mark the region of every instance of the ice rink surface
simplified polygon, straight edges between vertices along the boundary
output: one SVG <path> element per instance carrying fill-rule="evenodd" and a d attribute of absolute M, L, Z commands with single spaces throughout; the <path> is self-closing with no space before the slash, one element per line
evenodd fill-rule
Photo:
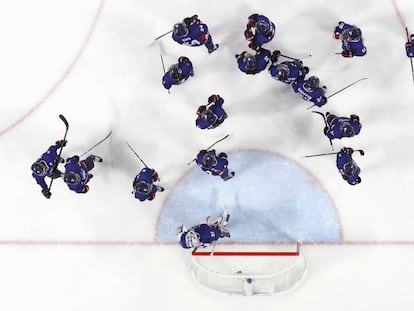
<path fill-rule="evenodd" d="M 177 309 L 220 310 L 237 309 L 329 311 L 409 309 L 413 307 L 414 243 L 412 188 L 414 183 L 412 118 L 414 89 L 409 60 L 404 54 L 405 26 L 414 33 L 414 4 L 409 0 L 349 1 L 244 1 L 115 1 L 107 0 L 37 1 L 17 0 L 0 4 L 0 30 L 3 46 L 0 58 L 1 102 L 0 126 L 2 207 L 0 211 L 0 270 L 1 310 L 105 310 Z M 211 214 L 220 213 L 224 201 L 231 214 L 229 229 L 234 243 L 276 243 L 299 239 L 308 264 L 307 277 L 298 289 L 285 295 L 265 297 L 215 296 L 200 289 L 189 274 L 190 253 L 174 242 L 174 229 L 182 223 L 191 226 Z M 332 151 L 324 135 L 320 117 L 305 109 L 310 106 L 286 85 L 272 79 L 266 70 L 252 77 L 238 71 L 234 55 L 248 49 L 243 34 L 248 16 L 253 13 L 265 14 L 276 24 L 276 37 L 265 47 L 302 60 L 327 88 L 328 95 L 361 78 L 368 78 L 331 98 L 319 111 L 344 115 L 359 114 L 363 128 L 358 136 L 333 142 L 336 151 L 345 146 L 365 150 L 365 157 L 354 156 L 361 169 L 362 184 L 348 186 L 335 169 L 335 156 L 308 158 L 302 156 Z M 69 191 L 62 181 L 54 181 L 51 200 L 45 199 L 31 176 L 30 166 L 49 146 L 62 137 L 64 130 L 59 114 L 65 115 L 70 125 L 64 157 L 82 153 L 112 130 L 111 138 L 93 151 L 105 159 L 96 166 L 88 195 L 79 195 Z M 197 13 L 221 48 L 209 55 L 204 47 L 193 48 L 177 45 L 168 35 L 155 42 L 154 38 L 170 30 L 173 24 Z M 229 138 L 215 146 L 217 151 L 229 153 L 229 166 L 237 175 L 225 184 L 188 163 L 198 152 L 227 134 Z M 132 180 L 143 166 L 124 143 L 129 142 L 148 165 L 158 170 L 164 191 L 151 202 L 138 202 L 131 194 Z M 333 53 L 341 51 L 340 42 L 332 39 L 332 32 L 339 20 L 360 26 L 368 51 L 366 57 L 347 59 Z M 221 94 L 229 117 L 220 127 L 208 131 L 195 128 L 196 109 L 212 94 Z M 195 75 L 183 84 L 172 88 L 169 94 L 161 85 L 162 70 L 160 53 L 167 67 L 184 54 L 193 61 Z"/>

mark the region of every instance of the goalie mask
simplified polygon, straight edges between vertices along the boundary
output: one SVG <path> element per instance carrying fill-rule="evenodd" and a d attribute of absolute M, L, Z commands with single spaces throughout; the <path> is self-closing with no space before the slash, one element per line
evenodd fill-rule
<path fill-rule="evenodd" d="M 187 232 L 185 232 L 183 233 L 180 238 L 180 245 L 184 248 L 192 248 L 197 247 L 201 245 L 199 234 L 194 231 L 195 230 L 191 230 Z"/>

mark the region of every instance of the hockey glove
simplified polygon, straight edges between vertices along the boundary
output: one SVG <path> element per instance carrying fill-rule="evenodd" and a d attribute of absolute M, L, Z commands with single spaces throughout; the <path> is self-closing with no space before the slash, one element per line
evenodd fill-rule
<path fill-rule="evenodd" d="M 188 26 L 194 24 L 198 24 L 202 22 L 198 19 L 198 15 L 193 15 L 193 16 L 185 18 L 184 18 L 183 22 Z"/>
<path fill-rule="evenodd" d="M 226 153 L 222 152 L 220 153 L 219 153 L 218 157 L 221 158 L 227 158 L 228 157 Z"/>
<path fill-rule="evenodd" d="M 333 35 L 334 38 L 336 39 L 340 39 L 340 35 L 342 35 L 338 32 L 334 32 Z"/>
<path fill-rule="evenodd" d="M 351 154 L 355 151 L 351 148 L 349 147 L 343 147 L 341 150 L 341 152 L 346 153 L 344 154 L 353 155 Z"/>
<path fill-rule="evenodd" d="M 199 115 L 206 111 L 207 109 L 205 105 L 203 105 L 199 107 L 197 111 L 198 116 Z"/>
<path fill-rule="evenodd" d="M 250 48 L 256 51 L 258 51 L 260 49 L 260 45 L 257 45 L 253 42 L 252 42 L 247 46 Z"/>
<path fill-rule="evenodd" d="M 350 117 L 351 121 L 355 122 L 359 122 L 360 120 L 359 116 L 355 114 L 351 114 Z"/>
<path fill-rule="evenodd" d="M 245 35 L 246 40 L 251 41 L 253 40 L 254 36 L 253 32 L 249 29 L 244 32 L 244 37 Z"/>
<path fill-rule="evenodd" d="M 55 142 L 55 144 L 61 147 L 65 147 L 67 143 L 67 141 L 65 140 L 59 140 Z"/>
<path fill-rule="evenodd" d="M 343 52 L 341 53 L 343 57 L 348 58 L 353 57 L 352 51 L 350 50 L 343 50 L 345 51 L 341 51 Z"/>
<path fill-rule="evenodd" d="M 152 181 L 160 181 L 159 178 L 159 176 L 157 172 L 153 169 L 152 168 L 152 173 L 151 175 Z"/>
<path fill-rule="evenodd" d="M 50 199 L 51 195 L 51 192 L 46 189 L 44 189 L 41 191 L 45 198 L 46 197 L 48 199 Z"/>
<path fill-rule="evenodd" d="M 274 50 L 271 56 L 271 60 L 273 63 L 277 62 L 279 57 L 281 54 L 280 50 Z"/>
<path fill-rule="evenodd" d="M 89 186 L 87 185 L 86 184 L 83 188 L 81 193 L 87 193 L 89 190 Z"/>
<path fill-rule="evenodd" d="M 208 102 L 209 104 L 213 102 L 215 102 L 219 99 L 219 95 L 214 95 L 216 94 L 212 95 L 208 98 Z"/>

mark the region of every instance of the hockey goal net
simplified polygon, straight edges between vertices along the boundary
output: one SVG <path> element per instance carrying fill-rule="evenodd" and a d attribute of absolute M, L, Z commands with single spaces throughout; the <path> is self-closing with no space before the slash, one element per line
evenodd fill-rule
<path fill-rule="evenodd" d="M 191 268 L 191 273 L 194 279 L 202 286 L 217 293 L 245 295 L 245 296 L 256 295 L 269 295 L 283 293 L 293 289 L 303 280 L 306 273 L 307 263 L 300 249 L 300 243 L 293 245 L 271 245 L 267 246 L 247 245 L 229 245 L 227 244 L 217 245 L 213 251 L 199 250 L 192 253 Z"/>

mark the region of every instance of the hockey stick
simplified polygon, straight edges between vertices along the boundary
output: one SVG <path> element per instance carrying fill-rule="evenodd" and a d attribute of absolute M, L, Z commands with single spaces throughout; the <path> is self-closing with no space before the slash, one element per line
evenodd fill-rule
<path fill-rule="evenodd" d="M 413 82 L 414 84 L 414 74 L 413 61 L 411 57 L 410 56 L 410 61 L 412 74 Z M 410 42 L 409 35 L 407 27 L 405 27 L 407 39 L 407 43 L 409 40 Z"/>
<path fill-rule="evenodd" d="M 165 66 L 162 53 L 160 53 L 160 56 L 163 70 L 164 74 L 164 76 L 166 72 L 165 67 Z M 170 94 L 170 90 L 168 89 L 167 88 L 168 94 Z"/>
<path fill-rule="evenodd" d="M 312 155 L 302 156 L 304 158 L 315 157 L 329 155 L 333 155 L 339 153 L 337 152 L 331 152 L 333 153 L 328 153 L 316 154 Z M 358 150 L 354 150 L 355 152 L 359 152 L 360 155 L 363 156 L 365 155 L 365 152 L 363 150 L 359 149 Z"/>
<path fill-rule="evenodd" d="M 146 168 L 149 168 L 146 164 L 136 152 L 130 145 L 128 142 L 125 142 L 126 144 L 135 155 L 142 163 Z"/>
<path fill-rule="evenodd" d="M 280 54 L 280 56 L 285 57 L 285 58 L 299 61 L 302 59 L 306 58 L 313 56 L 310 54 L 309 54 L 301 58 L 301 59 L 292 57 L 286 55 Z"/>
<path fill-rule="evenodd" d="M 67 120 L 64 116 L 60 114 L 59 117 L 63 122 L 65 126 L 65 131 L 64 135 L 63 140 L 64 142 L 66 139 L 69 127 L 69 124 Z M 54 165 L 52 172 L 54 172 L 60 162 L 61 154 L 62 154 L 63 146 L 60 147 L 62 148 L 60 148 L 56 163 Z M 50 192 L 52 185 L 54 179 L 52 178 L 48 187 L 47 192 Z"/>
<path fill-rule="evenodd" d="M 210 256 L 213 256 L 214 254 L 215 248 L 218 240 L 214 240 L 216 241 L 213 241 L 213 245 L 210 253 Z"/>
<path fill-rule="evenodd" d="M 321 112 L 317 111 L 312 111 L 312 113 L 315 113 L 321 115 L 324 121 L 325 127 L 329 128 L 325 115 Z M 331 138 L 330 139 L 327 135 L 327 137 L 329 140 L 332 150 L 334 150 L 333 145 Z"/>
<path fill-rule="evenodd" d="M 228 134 L 222 138 L 218 140 L 214 143 L 205 149 L 203 150 L 207 150 L 207 151 L 213 147 L 213 146 L 229 137 L 229 134 Z M 195 159 L 191 160 L 191 161 L 186 164 L 189 165 L 193 162 L 197 160 Z"/>
<path fill-rule="evenodd" d="M 171 30 L 155 38 L 154 41 L 155 41 L 167 35 L 168 35 L 168 34 L 173 32 L 173 30 Z"/>
<path fill-rule="evenodd" d="M 81 154 L 80 157 L 84 156 L 86 154 L 93 149 L 99 145 L 111 136 L 112 132 L 111 130 L 106 136 L 94 145 L 91 147 L 86 151 Z"/>
<path fill-rule="evenodd" d="M 328 99 L 333 96 L 341 92 L 355 84 L 363 80 L 369 79 L 367 78 L 362 78 L 358 80 L 352 83 L 351 83 L 343 88 L 326 97 Z M 313 105 L 308 107 L 307 110 L 308 110 L 313 107 L 317 105 L 314 104 Z"/>
<path fill-rule="evenodd" d="M 214 143 L 205 149 L 206 150 L 208 151 L 209 150 L 215 145 L 220 142 L 224 140 L 229 137 L 229 134 L 226 135 L 222 138 L 218 140 Z"/>

